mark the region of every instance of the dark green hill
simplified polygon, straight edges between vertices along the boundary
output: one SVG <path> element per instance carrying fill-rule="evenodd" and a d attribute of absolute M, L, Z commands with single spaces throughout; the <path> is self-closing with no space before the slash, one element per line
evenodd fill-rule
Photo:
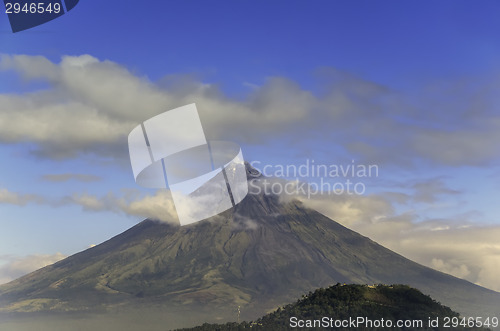
<path fill-rule="evenodd" d="M 405 285 L 379 285 L 375 286 L 357 285 L 344 285 L 338 284 L 325 289 L 319 289 L 297 301 L 251 322 L 216 324 L 206 324 L 192 328 L 187 328 L 177 331 L 212 331 L 259 330 L 271 330 L 275 331 L 286 330 L 296 327 L 306 330 L 435 330 L 449 330 L 453 320 L 458 318 L 458 326 L 451 329 L 456 330 L 488 330 L 487 328 L 473 327 L 464 327 L 459 325 L 462 320 L 458 313 L 454 312 L 449 308 L 438 303 L 418 290 Z"/>

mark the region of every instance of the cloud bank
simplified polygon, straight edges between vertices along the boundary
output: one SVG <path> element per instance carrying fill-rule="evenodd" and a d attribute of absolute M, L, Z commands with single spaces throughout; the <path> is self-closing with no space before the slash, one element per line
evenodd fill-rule
<path fill-rule="evenodd" d="M 138 217 L 143 219 L 148 218 L 172 224 L 178 224 L 177 215 L 170 191 L 166 190 L 159 190 L 151 194 L 144 195 L 138 190 L 129 190 L 120 196 L 115 195 L 111 192 L 102 196 L 98 196 L 86 193 L 75 193 L 55 199 L 49 199 L 37 194 L 20 194 L 1 187 L 0 192 L 0 204 L 8 204 L 22 206 L 32 203 L 48 205 L 54 207 L 73 205 L 80 206 L 83 211 L 92 212 L 106 212 L 121 213 L 130 216 Z"/>
<path fill-rule="evenodd" d="M 478 96 L 453 91 L 462 102 L 459 109 L 444 106 L 433 100 L 422 100 L 418 103 L 394 90 L 332 68 L 322 68 L 318 72 L 324 90 L 314 94 L 294 82 L 284 77 L 271 77 L 261 86 L 255 86 L 243 100 L 230 99 L 215 86 L 183 76 L 171 78 L 169 84 L 154 83 L 111 61 L 101 61 L 89 55 L 63 57 L 58 64 L 40 56 L 2 55 L 0 59 L 0 70 L 17 72 L 26 82 L 44 81 L 48 87 L 20 94 L 12 93 L 0 94 L 0 143 L 30 143 L 36 146 L 35 152 L 38 156 L 57 159 L 74 157 L 90 153 L 106 156 L 126 157 L 126 135 L 139 123 L 169 109 L 195 102 L 199 104 L 200 115 L 209 139 L 234 139 L 241 143 L 260 143 L 278 139 L 288 142 L 330 140 L 355 157 L 379 163 L 402 164 L 422 160 L 432 163 L 455 166 L 466 165 L 486 165 L 499 160 L 496 143 L 500 138 L 500 115 L 491 112 L 487 102 L 477 103 Z M 485 88 L 499 85 L 498 80 L 493 80 Z M 450 93 L 448 88 L 443 93 Z"/>
<path fill-rule="evenodd" d="M 333 198 L 316 196 L 311 199 L 300 199 L 305 205 L 318 211 L 349 228 L 366 236 L 386 247 L 405 256 L 410 259 L 427 266 L 500 292 L 500 283 L 498 276 L 500 269 L 500 244 L 498 240 L 500 233 L 500 225 L 480 225 L 474 224 L 473 220 L 461 219 L 458 215 L 455 220 L 443 219 L 419 220 L 415 212 L 410 212 L 399 214 L 395 211 L 394 202 L 381 195 L 351 196 L 344 195 Z"/>

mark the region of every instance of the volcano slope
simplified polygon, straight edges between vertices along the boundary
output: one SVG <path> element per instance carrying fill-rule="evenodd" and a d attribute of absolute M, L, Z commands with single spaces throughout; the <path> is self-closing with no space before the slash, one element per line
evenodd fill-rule
<path fill-rule="evenodd" d="M 209 219 L 183 227 L 151 220 L 146 220 L 103 243 L 13 281 L 0 287 L 0 321 L 4 321 L 4 329 L 21 321 L 33 321 L 41 325 L 40 319 L 47 321 L 71 319 L 70 325 L 95 321 L 97 330 L 104 323 L 123 323 L 121 330 L 138 328 L 134 323 L 139 323 L 142 330 L 155 329 L 159 324 L 164 328 L 185 327 L 207 322 L 221 322 L 235 320 L 240 305 L 242 319 L 254 319 L 314 289 L 340 283 L 377 284 L 408 284 L 465 316 L 499 316 L 500 294 L 465 281 L 420 265 L 403 257 L 294 200 L 286 202 L 274 195 L 250 193 L 242 202 L 230 210 Z M 260 181 L 263 177 L 249 169 L 249 181 Z M 48 329 L 61 326 L 49 325 Z"/>

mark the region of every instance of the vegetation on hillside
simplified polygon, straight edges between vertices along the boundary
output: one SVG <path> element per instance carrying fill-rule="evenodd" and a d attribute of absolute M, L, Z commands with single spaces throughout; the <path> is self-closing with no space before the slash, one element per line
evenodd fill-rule
<path fill-rule="evenodd" d="M 483 328 L 471 328 L 458 325 L 457 327 L 446 327 L 445 323 L 449 320 L 449 326 L 453 326 L 451 321 L 461 321 L 459 314 L 442 305 L 418 290 L 405 285 L 378 285 L 374 286 L 360 285 L 344 285 L 340 283 L 325 289 L 321 288 L 304 296 L 295 303 L 279 308 L 275 311 L 255 321 L 238 323 L 233 322 L 220 325 L 216 324 L 204 324 L 200 326 L 184 330 L 201 331 L 250 330 L 290 330 L 294 327 L 304 330 L 446 330 L 487 330 Z M 402 321 L 405 325 L 397 326 L 398 321 Z"/>

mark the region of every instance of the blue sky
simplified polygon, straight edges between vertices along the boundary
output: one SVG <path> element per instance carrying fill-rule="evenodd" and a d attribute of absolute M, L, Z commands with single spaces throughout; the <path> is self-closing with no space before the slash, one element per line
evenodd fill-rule
<path fill-rule="evenodd" d="M 162 193 L 144 190 L 135 184 L 127 158 L 126 135 L 136 124 L 169 109 L 196 101 L 208 137 L 239 142 L 248 161 L 257 160 L 264 164 L 301 164 L 308 159 L 324 164 L 378 164 L 380 171 L 379 177 L 363 179 L 368 191 L 362 196 L 317 197 L 308 203 L 334 219 L 416 261 L 500 291 L 496 275 L 500 270 L 500 226 L 498 201 L 500 176 L 499 158 L 500 115 L 497 91 L 500 86 L 499 2 L 488 1 L 472 4 L 466 1 L 413 2 L 389 1 L 292 1 L 254 2 L 153 1 L 147 2 L 82 0 L 71 12 L 44 25 L 15 34 L 11 33 L 6 15 L 0 15 L 0 233 L 0 281 L 4 281 L 108 239 L 169 205 Z"/>

